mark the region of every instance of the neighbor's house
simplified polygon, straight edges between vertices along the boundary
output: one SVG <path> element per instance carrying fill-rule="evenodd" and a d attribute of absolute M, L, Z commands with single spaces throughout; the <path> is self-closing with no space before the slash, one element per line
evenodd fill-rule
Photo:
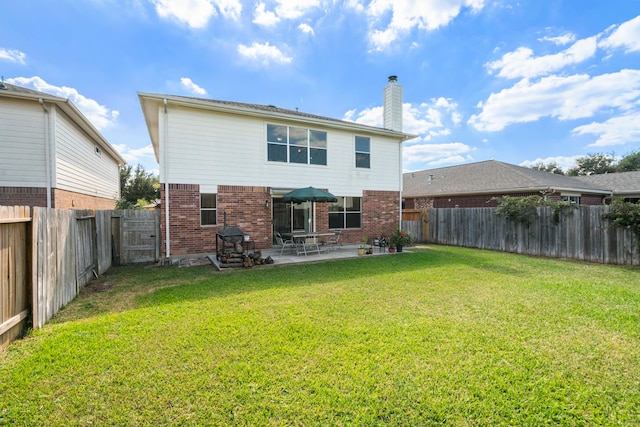
<path fill-rule="evenodd" d="M 601 174 L 597 174 L 586 176 L 574 177 L 586 183 L 599 186 L 599 187 L 610 188 L 613 192 L 613 197 L 618 197 L 628 202 L 636 203 L 640 203 L 640 171 L 632 171 L 628 172 L 613 173 Z"/>
<path fill-rule="evenodd" d="M 159 94 L 139 93 L 139 97 L 160 171 L 163 253 L 165 257 L 177 255 L 215 252 L 216 234 L 224 225 L 238 227 L 254 241 L 257 249 L 272 247 L 275 232 L 342 230 L 344 242 L 358 242 L 365 236 L 388 234 L 399 226 L 401 218 L 402 141 L 416 137 L 402 132 L 402 89 L 393 75 L 384 89 L 385 109 L 385 129 L 269 106 Z M 280 198 L 293 189 L 309 186 L 325 189 L 338 197 L 338 203 L 286 203 Z"/>
<path fill-rule="evenodd" d="M 122 158 L 77 108 L 67 99 L 5 83 L 0 83 L 0 205 L 22 205 L 57 208 L 82 209 L 113 209 L 120 194 L 119 165 L 126 164 Z"/>
<path fill-rule="evenodd" d="M 584 205 L 601 205 L 611 196 L 612 192 L 607 185 L 582 181 L 578 179 L 492 160 L 408 173 L 403 174 L 403 200 L 405 209 L 441 208 L 458 207 L 462 208 L 473 207 L 495 207 L 498 203 L 492 198 L 502 196 L 522 196 L 539 195 L 551 200 L 561 200 Z"/>

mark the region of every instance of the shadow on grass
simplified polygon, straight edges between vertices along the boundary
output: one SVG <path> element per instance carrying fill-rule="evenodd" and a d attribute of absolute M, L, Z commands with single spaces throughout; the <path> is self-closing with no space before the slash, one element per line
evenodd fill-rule
<path fill-rule="evenodd" d="M 412 248 L 411 252 L 390 256 L 353 258 L 305 264 L 296 264 L 219 272 L 209 265 L 186 268 L 170 267 L 151 268 L 139 265 L 114 267 L 98 280 L 90 282 L 81 292 L 79 296 L 51 320 L 54 324 L 140 308 L 235 295 L 277 288 L 310 286 L 339 281 L 362 280 L 368 277 L 411 273 L 426 283 L 437 268 L 446 273 L 450 271 L 463 271 L 471 280 L 479 275 L 488 274 L 519 276 L 531 276 L 533 269 L 520 267 L 521 257 L 495 252 L 445 246 L 429 246 L 420 248 Z"/>
<path fill-rule="evenodd" d="M 284 287 L 297 287 L 327 283 L 338 281 L 361 280 L 368 277 L 423 271 L 425 279 L 429 279 L 429 272 L 435 269 L 470 269 L 470 278 L 479 273 L 478 269 L 495 274 L 518 276 L 531 276 L 531 270 L 526 268 L 517 268 L 517 262 L 505 262 L 505 255 L 491 252 L 442 246 L 423 248 L 414 248 L 412 252 L 394 256 L 353 258 L 315 263 L 281 266 L 263 269 L 239 270 L 221 273 L 213 272 L 209 277 L 200 281 L 184 283 L 176 286 L 162 288 L 139 298 L 139 306 L 151 306 L 216 297 L 222 297 L 237 294 Z"/>

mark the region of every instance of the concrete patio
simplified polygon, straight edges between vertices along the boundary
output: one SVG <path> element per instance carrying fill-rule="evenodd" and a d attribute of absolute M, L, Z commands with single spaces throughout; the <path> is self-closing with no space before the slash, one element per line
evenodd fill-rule
<path fill-rule="evenodd" d="M 286 250 L 281 254 L 281 247 L 275 247 L 271 249 L 265 249 L 261 250 L 263 259 L 269 256 L 274 260 L 273 264 L 253 267 L 254 268 L 283 265 L 305 263 L 312 263 L 338 259 L 355 258 L 359 257 L 358 252 L 359 245 L 355 244 L 351 245 L 343 245 L 338 248 L 329 250 L 328 252 L 314 253 L 310 253 L 307 255 L 297 255 Z M 362 255 L 362 257 L 367 257 L 385 255 L 395 255 L 395 253 L 389 253 L 387 248 L 381 249 L 375 246 L 373 254 L 367 255 Z M 236 268 L 227 267 L 221 268 L 216 258 L 215 254 L 209 254 L 207 257 L 216 268 L 220 270 L 228 270 Z"/>

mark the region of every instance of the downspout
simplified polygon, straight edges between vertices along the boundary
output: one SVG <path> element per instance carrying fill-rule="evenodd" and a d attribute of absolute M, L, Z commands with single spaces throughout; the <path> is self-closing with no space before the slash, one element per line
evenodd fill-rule
<path fill-rule="evenodd" d="M 47 208 L 51 208 L 52 206 L 51 170 L 51 138 L 52 138 L 50 118 L 49 111 L 46 107 L 42 98 L 39 98 L 39 102 L 45 114 L 44 116 L 45 120 L 45 126 L 44 130 L 45 134 L 45 166 L 46 184 L 46 188 Z"/>
<path fill-rule="evenodd" d="M 399 144 L 399 224 L 398 229 L 402 229 L 402 204 L 403 184 L 403 165 L 402 152 L 403 148 L 402 144 L 404 140 Z M 406 141 L 406 136 L 405 139 Z"/>
<path fill-rule="evenodd" d="M 167 101 L 166 97 L 163 101 L 163 110 L 164 114 L 163 119 L 163 134 L 162 132 L 163 156 L 162 162 L 163 166 L 163 172 L 165 179 L 165 251 L 165 258 L 170 258 L 170 236 L 169 205 L 169 192 L 167 156 L 168 126 L 168 114 Z"/>

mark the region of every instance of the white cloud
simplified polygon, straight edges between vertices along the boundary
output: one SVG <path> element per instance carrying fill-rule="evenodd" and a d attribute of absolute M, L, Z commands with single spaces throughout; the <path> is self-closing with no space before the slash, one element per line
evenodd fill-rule
<path fill-rule="evenodd" d="M 576 35 L 571 33 L 567 33 L 560 36 L 546 36 L 539 39 L 537 40 L 542 41 L 547 41 L 557 45 L 566 45 L 574 41 L 575 41 Z"/>
<path fill-rule="evenodd" d="M 315 35 L 315 33 L 312 27 L 309 25 L 305 23 L 301 23 L 298 27 L 302 32 L 306 34 Z"/>
<path fill-rule="evenodd" d="M 286 64 L 292 62 L 292 58 L 284 54 L 280 49 L 275 46 L 271 46 L 268 42 L 261 44 L 254 42 L 251 46 L 247 46 L 240 44 L 237 49 L 238 53 L 243 57 L 252 61 L 266 65 L 270 63 L 279 63 Z"/>
<path fill-rule="evenodd" d="M 527 167 L 531 167 L 539 164 L 543 164 L 547 165 L 553 163 L 554 163 L 564 171 L 566 171 L 576 165 L 576 160 L 581 157 L 584 157 L 581 155 L 576 155 L 574 156 L 558 156 L 554 157 L 538 158 L 534 160 L 528 160 L 521 163 L 520 162 L 520 166 Z"/>
<path fill-rule="evenodd" d="M 568 76 L 549 76 L 533 82 L 525 78 L 511 87 L 490 95 L 486 102 L 478 104 L 482 111 L 478 114 L 471 116 L 468 122 L 481 131 L 499 131 L 512 124 L 536 121 L 543 117 L 553 117 L 563 120 L 592 117 L 596 112 L 605 109 L 618 109 L 624 112 L 634 102 L 640 100 L 640 70 L 625 69 L 618 72 L 593 77 L 583 74 Z"/>
<path fill-rule="evenodd" d="M 128 164 L 133 165 L 141 164 L 150 163 L 156 162 L 155 156 L 152 145 L 150 144 L 144 147 L 136 149 L 133 149 L 128 146 L 124 144 L 111 144 Z M 148 173 L 152 171 L 147 170 Z"/>
<path fill-rule="evenodd" d="M 460 163 L 465 161 L 472 160 L 471 153 L 474 149 L 468 145 L 459 142 L 436 144 L 427 144 L 421 143 L 403 147 L 403 163 L 405 168 L 411 169 L 411 165 L 418 165 L 422 168 L 455 163 Z"/>
<path fill-rule="evenodd" d="M 189 78 L 184 77 L 180 79 L 182 86 L 190 92 L 199 95 L 206 95 L 207 91 L 193 82 L 190 78 Z"/>
<path fill-rule="evenodd" d="M 396 0 L 373 0 L 366 9 L 370 22 L 371 29 L 369 35 L 370 43 L 374 46 L 374 50 L 383 50 L 396 40 L 415 28 L 422 30 L 431 31 L 447 25 L 460 14 L 463 7 L 470 8 L 474 13 L 479 11 L 485 6 L 485 0 L 456 0 L 434 1 Z M 391 13 L 391 20 L 380 29 L 380 22 L 386 20 Z M 357 7 L 360 3 L 354 3 Z"/>
<path fill-rule="evenodd" d="M 591 58 L 595 55 L 597 48 L 597 39 L 595 36 L 584 39 L 578 41 L 564 51 L 554 54 L 534 57 L 531 48 L 521 47 L 512 52 L 505 53 L 500 60 L 489 62 L 486 66 L 490 72 L 499 70 L 498 76 L 506 78 L 514 78 L 542 76 L 561 69 L 568 65 L 577 64 Z"/>
<path fill-rule="evenodd" d="M 409 103 L 403 103 L 403 131 L 407 133 L 420 135 L 423 141 L 428 141 L 435 137 L 448 135 L 452 133 L 450 126 L 459 124 L 461 120 L 461 116 L 457 111 L 457 104 L 450 99 L 441 97 L 432 99 L 427 103 L 416 105 Z M 379 127 L 383 127 L 383 106 L 376 106 L 359 111 L 353 110 L 347 111 L 343 119 L 371 126 Z"/>
<path fill-rule="evenodd" d="M 0 48 L 0 60 L 5 60 L 11 62 L 20 64 L 25 65 L 26 54 L 18 50 L 12 50 Z"/>
<path fill-rule="evenodd" d="M 583 135 L 588 134 L 597 135 L 598 139 L 593 143 L 588 146 L 597 147 L 628 144 L 640 142 L 640 110 L 632 113 L 616 117 L 611 118 L 602 123 L 594 122 L 590 124 L 579 126 L 573 129 L 573 133 L 577 135 Z"/>
<path fill-rule="evenodd" d="M 276 14 L 281 18 L 288 19 L 296 19 L 304 15 L 313 9 L 317 8 L 321 5 L 319 0 L 277 0 L 278 5 L 275 9 Z"/>
<path fill-rule="evenodd" d="M 254 20 L 252 21 L 254 24 L 261 25 L 267 27 L 274 26 L 281 20 L 275 13 L 271 11 L 267 11 L 265 3 L 261 2 L 256 5 L 254 13 Z"/>
<path fill-rule="evenodd" d="M 237 20 L 240 16 L 242 9 L 241 3 L 237 0 L 149 0 L 155 5 L 156 11 L 161 18 L 170 19 L 175 19 L 180 22 L 187 24 L 190 28 L 204 28 L 208 23 L 212 16 L 216 16 L 219 12 L 223 17 Z"/>
<path fill-rule="evenodd" d="M 635 52 L 640 51 L 640 16 L 637 17 L 625 22 L 613 30 L 611 34 L 600 42 L 600 47 L 605 48 L 625 47 L 627 52 Z"/>
<path fill-rule="evenodd" d="M 111 110 L 95 101 L 82 95 L 74 88 L 63 86 L 57 86 L 49 84 L 38 76 L 32 77 L 20 77 L 7 79 L 8 83 L 30 88 L 56 96 L 69 99 L 97 129 L 102 130 L 113 124 L 119 116 L 119 112 L 115 110 Z"/>

